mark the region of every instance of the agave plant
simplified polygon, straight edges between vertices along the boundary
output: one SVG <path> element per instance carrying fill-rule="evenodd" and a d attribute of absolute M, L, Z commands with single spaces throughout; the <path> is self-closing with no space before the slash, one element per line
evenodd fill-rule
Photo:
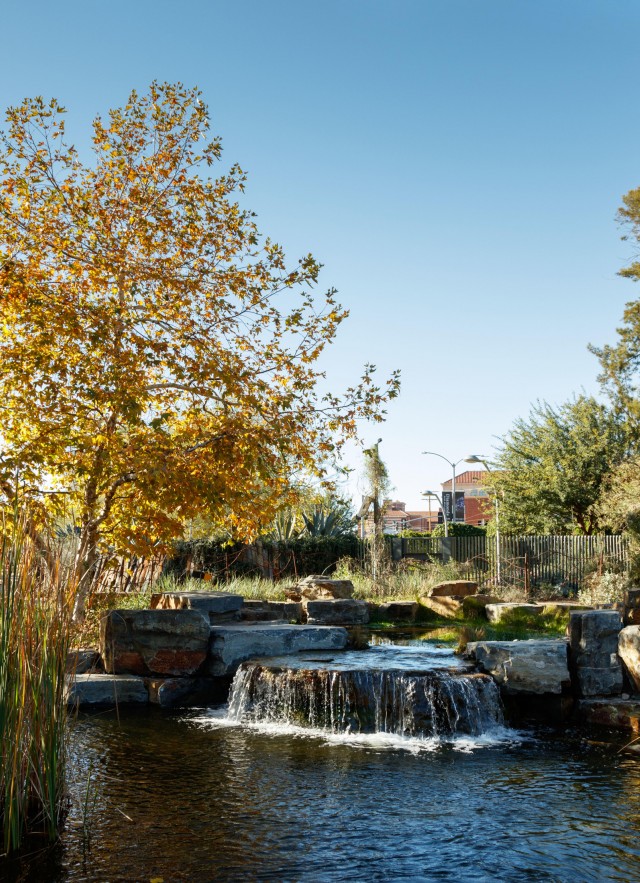
<path fill-rule="evenodd" d="M 327 510 L 317 506 L 311 513 L 301 513 L 305 526 L 305 534 L 310 537 L 337 537 L 353 532 L 353 519 L 343 505 Z"/>
<path fill-rule="evenodd" d="M 278 541 L 289 541 L 297 538 L 300 534 L 295 513 L 292 509 L 284 509 L 277 514 L 269 531 L 268 538 Z"/>

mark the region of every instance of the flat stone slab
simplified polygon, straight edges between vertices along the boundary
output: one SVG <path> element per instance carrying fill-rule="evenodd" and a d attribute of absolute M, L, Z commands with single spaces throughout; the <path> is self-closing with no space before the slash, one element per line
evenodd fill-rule
<path fill-rule="evenodd" d="M 466 597 L 477 593 L 478 589 L 478 583 L 473 581 L 465 580 L 460 580 L 456 581 L 446 581 L 438 584 L 433 587 L 430 592 L 430 597 L 456 596 L 454 597 Z"/>
<path fill-rule="evenodd" d="M 70 706 L 82 708 L 97 706 L 114 706 L 122 704 L 146 704 L 149 700 L 149 693 L 143 677 L 128 675 L 119 675 L 95 673 L 87 673 L 69 677 L 67 681 L 67 702 Z"/>
<path fill-rule="evenodd" d="M 305 611 L 307 625 L 352 625 L 365 624 L 369 622 L 369 608 L 366 601 L 350 599 L 320 600 L 303 600 L 303 607 Z"/>
<path fill-rule="evenodd" d="M 299 624 L 302 620 L 302 606 L 301 602 L 285 601 L 273 601 L 254 599 L 245 599 L 239 615 L 243 621 L 256 622 L 279 621 L 289 623 L 294 622 Z"/>
<path fill-rule="evenodd" d="M 241 595 L 230 593 L 213 591 L 215 592 L 186 592 L 158 593 L 151 595 L 151 609 L 189 609 L 196 610 L 213 621 L 223 619 L 230 620 L 238 618 L 245 599 Z"/>
<path fill-rule="evenodd" d="M 275 624 L 236 624 L 212 626 L 209 655 L 207 666 L 208 673 L 214 677 L 233 675 L 240 664 L 249 659 L 264 657 L 281 656 L 302 651 L 319 650 L 340 650 L 346 648 L 348 637 L 347 629 L 336 627 Z"/>
<path fill-rule="evenodd" d="M 635 696 L 627 699 L 621 698 L 593 698 L 580 700 L 577 705 L 577 714 L 584 723 L 619 729 L 629 730 L 640 735 L 640 696 Z"/>
<path fill-rule="evenodd" d="M 198 670 L 207 658 L 210 624 L 208 618 L 195 609 L 177 609 L 135 610 L 124 609 L 111 611 L 102 618 L 100 648 L 105 669 L 108 673 L 123 674 L 178 676 L 191 676 Z"/>
<path fill-rule="evenodd" d="M 496 623 L 500 622 L 507 618 L 520 615 L 523 616 L 536 616 L 541 614 L 543 609 L 541 606 L 533 603 L 512 603 L 503 602 L 494 604 L 487 604 L 485 607 L 486 615 L 489 622 Z"/>
<path fill-rule="evenodd" d="M 465 654 L 474 659 L 483 672 L 491 675 L 500 686 L 508 692 L 540 694 L 545 693 L 559 694 L 570 685 L 570 679 L 567 656 L 567 643 L 563 640 L 528 640 L 524 641 L 488 641 L 469 643 Z"/>

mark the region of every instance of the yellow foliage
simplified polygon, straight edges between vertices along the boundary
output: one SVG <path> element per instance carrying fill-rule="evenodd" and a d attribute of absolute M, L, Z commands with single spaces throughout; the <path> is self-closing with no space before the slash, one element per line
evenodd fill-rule
<path fill-rule="evenodd" d="M 0 157 L 0 286 L 3 304 L 0 343 L 0 490 L 8 497 L 20 496 L 51 511 L 74 513 L 81 528 L 83 554 L 98 544 L 122 552 L 148 553 L 181 534 L 185 521 L 205 513 L 218 528 L 237 538 L 251 539 L 287 499 L 292 472 L 320 475 L 361 418 L 382 419 L 382 405 L 397 394 L 398 380 L 394 374 L 382 394 L 372 381 L 373 366 L 366 366 L 362 381 L 340 396 L 319 396 L 316 362 L 346 314 L 331 290 L 317 300 L 312 293 L 320 267 L 310 254 L 288 270 L 281 248 L 267 239 L 262 242 L 251 212 L 237 205 L 235 194 L 244 187 L 245 174 L 236 164 L 216 179 L 205 170 L 220 159 L 221 145 L 215 138 L 203 146 L 210 123 L 198 90 L 155 82 L 145 96 L 132 92 L 127 106 L 110 111 L 108 121 L 96 117 L 93 127 L 94 164 L 84 164 L 65 138 L 63 107 L 36 97 L 8 110 Z"/>

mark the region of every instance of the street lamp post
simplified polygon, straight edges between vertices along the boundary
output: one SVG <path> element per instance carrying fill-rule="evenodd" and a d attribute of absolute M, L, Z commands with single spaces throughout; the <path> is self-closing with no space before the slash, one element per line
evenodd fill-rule
<path fill-rule="evenodd" d="M 496 492 L 495 497 L 496 538 L 496 577 L 499 586 L 501 582 L 501 547 L 500 536 L 499 505 L 498 496 Z M 488 465 L 485 458 L 479 455 L 470 455 L 464 459 L 464 462 L 472 464 L 482 464 L 490 476 L 493 472 Z"/>
<path fill-rule="evenodd" d="M 456 466 L 463 462 L 463 458 L 456 462 L 449 461 L 447 458 L 442 455 L 435 452 L 423 451 L 422 455 L 431 455 L 438 456 L 450 465 L 452 469 L 452 522 L 454 525 L 457 521 L 456 512 Z M 442 508 L 444 514 L 444 507 L 442 503 Z"/>
<path fill-rule="evenodd" d="M 435 497 L 439 504 L 442 509 L 444 521 L 444 525 L 445 537 L 448 537 L 448 525 L 445 508 L 439 495 L 433 491 L 427 490 L 422 492 L 422 496 L 428 498 Z"/>

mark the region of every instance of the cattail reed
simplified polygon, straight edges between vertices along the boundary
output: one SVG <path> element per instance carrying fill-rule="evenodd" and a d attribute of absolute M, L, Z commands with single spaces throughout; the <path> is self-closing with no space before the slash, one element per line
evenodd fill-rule
<path fill-rule="evenodd" d="M 0 818 L 2 833 L 2 851 L 6 854 L 18 848 L 25 834 L 40 834 L 52 841 L 57 836 L 64 804 L 66 733 L 65 669 L 69 640 L 72 603 L 72 581 L 63 573 L 58 555 L 43 553 L 19 526 L 3 531 L 0 549 Z"/>

